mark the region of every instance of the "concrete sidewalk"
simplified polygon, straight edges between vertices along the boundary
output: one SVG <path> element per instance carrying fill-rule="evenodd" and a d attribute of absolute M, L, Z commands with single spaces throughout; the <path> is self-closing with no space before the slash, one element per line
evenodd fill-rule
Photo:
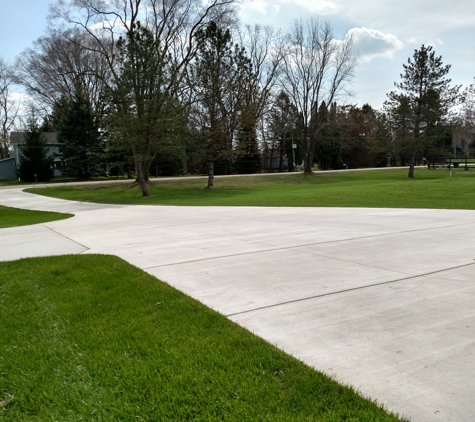
<path fill-rule="evenodd" d="M 74 181 L 63 182 L 41 183 L 6 185 L 0 184 L 0 190 L 5 189 L 15 189 L 42 188 L 66 186 L 95 185 L 127 184 L 131 185 L 136 181 L 133 179 L 115 179 L 112 177 L 106 180 Z M 220 175 L 214 175 L 215 180 L 230 178 L 251 177 L 268 177 L 283 176 L 281 177 L 303 174 L 300 172 L 273 172 L 269 173 L 236 174 Z M 315 174 L 324 174 L 351 172 L 384 171 L 389 171 L 399 169 L 403 169 L 408 170 L 407 166 L 401 167 L 384 167 L 364 168 L 316 171 Z M 201 180 L 206 181 L 208 176 L 176 176 L 154 177 L 150 178 L 150 182 L 158 183 L 173 180 Z M 426 166 L 417 166 L 414 168 L 426 168 Z"/>
<path fill-rule="evenodd" d="M 129 206 L 80 203 L 41 197 L 10 189 L 0 191 L 0 205 L 75 213 L 75 218 L 45 224 L 0 230 L 0 258 L 6 260 L 29 256 L 71 253 L 104 253 L 117 255 L 174 286 L 312 366 L 355 388 L 390 409 L 418 421 L 471 421 L 475 420 L 475 235 L 475 211 L 457 210 L 355 209 L 349 208 L 292 208 Z"/>

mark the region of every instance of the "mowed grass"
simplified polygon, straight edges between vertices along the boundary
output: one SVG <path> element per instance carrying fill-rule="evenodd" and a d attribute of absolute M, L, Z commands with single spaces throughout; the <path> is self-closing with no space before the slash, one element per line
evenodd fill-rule
<path fill-rule="evenodd" d="M 401 420 L 376 405 L 268 344 L 205 306 L 116 257 L 100 255 L 66 256 L 28 259 L 0 264 L 0 420 L 5 421 L 128 421 L 132 420 L 151 421 L 171 420 L 230 421 L 393 421 Z"/>
<path fill-rule="evenodd" d="M 64 219 L 72 217 L 74 216 L 72 214 L 38 211 L 25 210 L 2 206 L 0 204 L 0 229 L 3 228 L 21 226 L 41 223 Z"/>
<path fill-rule="evenodd" d="M 475 209 L 475 171 L 458 170 L 451 173 L 446 169 L 434 170 L 416 169 L 416 179 L 407 178 L 407 169 L 384 170 L 331 173 L 319 172 L 312 176 L 305 176 L 301 174 L 292 174 L 265 176 L 216 178 L 214 190 L 205 189 L 206 179 L 197 179 L 163 180 L 152 183 L 150 187 L 151 197 L 143 197 L 139 188 L 130 184 L 100 186 L 94 185 L 37 189 L 28 189 L 29 192 L 66 199 L 106 203 L 123 204 L 177 205 L 198 206 L 292 206 L 331 207 L 369 207 Z"/>

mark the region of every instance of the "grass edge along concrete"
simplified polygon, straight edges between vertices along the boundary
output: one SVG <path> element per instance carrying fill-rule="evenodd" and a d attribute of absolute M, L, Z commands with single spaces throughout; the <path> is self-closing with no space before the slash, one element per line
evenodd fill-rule
<path fill-rule="evenodd" d="M 475 209 L 475 198 L 473 194 L 475 183 L 475 172 L 460 170 L 456 171 L 419 169 L 414 180 L 406 177 L 406 169 L 393 169 L 382 171 L 363 171 L 330 173 L 322 172 L 309 177 L 302 174 L 242 177 L 230 177 L 216 178 L 214 190 L 205 189 L 205 184 L 202 179 L 166 179 L 151 182 L 149 190 L 151 197 L 143 197 L 140 190 L 130 184 L 86 185 L 32 189 L 26 191 L 34 193 L 64 199 L 103 203 L 139 205 L 221 206 L 279 206 L 409 208 L 470 209 Z"/>
<path fill-rule="evenodd" d="M 0 204 L 0 229 L 5 228 L 14 227 L 37 224 L 60 220 L 70 218 L 74 216 L 73 214 L 41 211 L 25 210 L 11 207 L 1 206 Z"/>
<path fill-rule="evenodd" d="M 203 420 L 334 421 L 346 420 L 377 421 L 397 421 L 401 419 L 359 395 L 352 389 L 341 385 L 274 347 L 193 299 L 116 257 L 90 254 L 28 259 L 0 263 L 0 345 L 3 357 L 0 361 L 0 418 L 5 421 L 24 420 L 125 420 L 141 418 L 149 420 L 186 420 L 196 418 Z"/>

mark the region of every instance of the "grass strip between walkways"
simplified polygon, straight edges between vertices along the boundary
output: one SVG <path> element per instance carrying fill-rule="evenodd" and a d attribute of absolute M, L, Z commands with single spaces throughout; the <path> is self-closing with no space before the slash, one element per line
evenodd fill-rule
<path fill-rule="evenodd" d="M 0 229 L 4 228 L 28 225 L 36 224 L 65 219 L 73 217 L 73 214 L 69 214 L 52 212 L 38 211 L 26 210 L 2 206 L 0 204 Z"/>
<path fill-rule="evenodd" d="M 399 421 L 374 404 L 282 352 L 196 301 L 116 257 L 101 255 L 70 256 L 39 258 L 0 263 L 0 420 L 5 421 L 72 421 L 179 420 L 266 421 Z"/>
<path fill-rule="evenodd" d="M 446 169 L 434 170 L 416 169 L 416 179 L 407 179 L 407 169 L 380 170 L 331 173 L 319 172 L 312 176 L 292 174 L 264 176 L 215 178 L 215 189 L 211 190 L 205 189 L 206 180 L 198 179 L 161 180 L 150 184 L 151 197 L 142 197 L 140 189 L 130 184 L 112 185 L 88 185 L 64 187 L 29 189 L 28 192 L 65 199 L 104 203 L 123 204 L 205 206 L 287 206 L 338 207 L 411 208 L 475 209 L 475 172 L 460 170 L 450 172 Z"/>

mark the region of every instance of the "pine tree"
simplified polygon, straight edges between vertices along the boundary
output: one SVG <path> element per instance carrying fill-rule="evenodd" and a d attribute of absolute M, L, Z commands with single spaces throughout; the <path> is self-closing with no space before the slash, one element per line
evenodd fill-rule
<path fill-rule="evenodd" d="M 439 133 L 438 128 L 443 127 L 443 120 L 449 109 L 457 99 L 460 86 L 450 87 L 451 80 L 446 78 L 451 66 L 449 65 L 444 66 L 440 57 L 436 57 L 431 45 L 426 48 L 423 44 L 421 49 L 414 52 L 413 59 L 409 58 L 408 63 L 403 65 L 404 72 L 401 76 L 402 82 L 396 85 L 400 92 L 393 91 L 388 94 L 388 100 L 385 104 L 385 108 L 393 124 L 393 130 L 403 134 L 402 138 L 396 139 L 402 142 L 409 157 L 409 172 L 408 177 L 413 178 L 416 157 L 433 144 Z"/>
<path fill-rule="evenodd" d="M 174 133 L 177 128 L 177 111 L 179 104 L 173 94 L 175 83 L 171 78 L 173 71 L 170 55 L 163 54 L 167 47 L 162 45 L 161 39 L 146 26 L 137 21 L 131 27 L 124 37 L 120 38 L 117 44 L 118 75 L 114 82 L 114 87 L 108 93 L 109 107 L 106 122 L 111 136 L 111 140 L 118 148 L 123 147 L 130 151 L 134 161 L 137 181 L 140 185 L 143 196 L 150 196 L 147 186 L 148 177 L 151 163 L 164 144 L 167 139 L 174 138 Z"/>
<path fill-rule="evenodd" d="M 275 99 L 266 124 L 269 129 L 269 139 L 264 145 L 266 153 L 266 167 L 269 162 L 269 171 L 272 171 L 272 163 L 275 157 L 278 159 L 278 172 L 284 171 L 284 162 L 287 161 L 287 170 L 290 172 L 296 171 L 296 163 L 301 163 L 302 159 L 300 147 L 297 136 L 302 130 L 297 130 L 299 118 L 296 107 L 291 103 L 289 97 L 285 92 L 281 91 Z M 297 148 L 292 148 L 295 144 Z"/>
<path fill-rule="evenodd" d="M 191 75 L 195 85 L 194 88 L 197 99 L 195 103 L 195 114 L 199 123 L 203 142 L 206 152 L 208 164 L 208 188 L 212 188 L 215 171 L 215 164 L 221 160 L 231 161 L 233 135 L 239 123 L 240 112 L 243 107 L 243 92 L 246 85 L 245 80 L 249 75 L 252 67 L 250 61 L 246 56 L 244 49 L 232 44 L 232 38 L 229 29 L 223 29 L 215 22 L 210 22 L 206 28 L 197 31 L 196 38 L 198 49 L 196 60 L 191 69 Z"/>
<path fill-rule="evenodd" d="M 17 171 L 18 175 L 22 181 L 31 182 L 43 182 L 48 181 L 53 177 L 54 173 L 53 167 L 54 163 L 53 157 L 47 155 L 47 151 L 45 138 L 42 130 L 38 124 L 34 115 L 27 119 L 27 129 L 25 133 L 25 144 L 20 147 L 19 165 Z"/>
<path fill-rule="evenodd" d="M 89 101 L 77 93 L 73 100 L 68 103 L 65 108 L 63 118 L 59 120 L 58 129 L 58 142 L 62 144 L 60 147 L 60 156 L 63 163 L 62 174 L 80 179 L 87 180 L 92 176 L 105 174 L 104 151 L 104 146 L 101 140 L 92 107 Z"/>
<path fill-rule="evenodd" d="M 315 160 L 319 163 L 319 167 L 323 170 L 342 168 L 341 148 L 339 139 L 340 137 L 339 128 L 336 120 L 336 105 L 334 102 L 329 110 L 324 100 L 318 109 L 316 118 L 321 128 L 316 135 L 315 150 Z"/>

